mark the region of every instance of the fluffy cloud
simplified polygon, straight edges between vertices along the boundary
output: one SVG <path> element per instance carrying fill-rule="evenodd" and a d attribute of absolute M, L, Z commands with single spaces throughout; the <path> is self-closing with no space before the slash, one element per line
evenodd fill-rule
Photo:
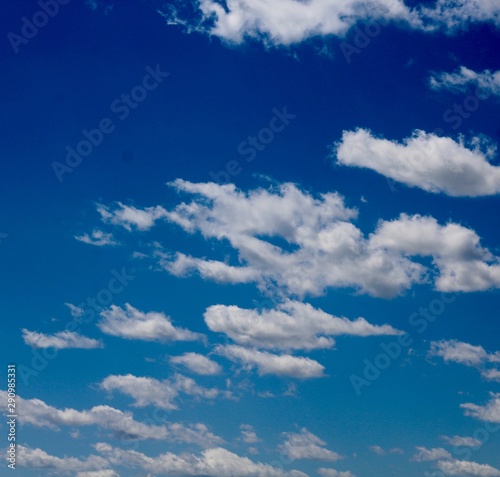
<path fill-rule="evenodd" d="M 490 400 L 485 406 L 481 406 L 471 403 L 465 403 L 460 406 L 465 409 L 466 415 L 471 416 L 482 421 L 491 422 L 500 424 L 500 393 L 492 393 Z"/>
<path fill-rule="evenodd" d="M 200 423 L 185 425 L 181 423 L 164 422 L 160 425 L 148 424 L 134 420 L 131 413 L 121 411 L 109 406 L 95 406 L 88 410 L 80 411 L 70 408 L 60 409 L 50 406 L 38 399 L 24 399 L 18 396 L 17 401 L 22 411 L 19 415 L 19 421 L 23 424 L 28 424 L 58 431 L 61 426 L 77 427 L 94 425 L 103 430 L 112 432 L 117 438 L 141 440 L 150 439 L 190 443 L 206 448 L 223 443 L 222 439 L 211 433 L 205 425 Z M 0 391 L 0 397 L 5 400 L 8 394 L 4 391 Z"/>
<path fill-rule="evenodd" d="M 243 309 L 236 306 L 215 305 L 208 308 L 204 314 L 205 322 L 211 331 L 224 333 L 233 340 L 240 345 L 262 348 L 291 350 L 298 349 L 308 350 L 333 347 L 334 341 L 330 336 L 345 335 L 363 336 L 384 335 L 396 335 L 401 333 L 389 325 L 376 326 L 369 323 L 363 318 L 359 318 L 353 321 L 328 314 L 307 304 L 295 301 L 286 301 L 273 309 L 260 311 L 256 310 Z"/>
<path fill-rule="evenodd" d="M 54 472 L 73 472 L 96 471 L 101 471 L 109 467 L 108 461 L 100 456 L 91 455 L 87 459 L 83 460 L 71 457 L 67 457 L 61 458 L 47 454 L 46 452 L 38 448 L 33 449 L 19 444 L 17 446 L 17 463 L 20 467 L 38 469 L 49 469 Z"/>
<path fill-rule="evenodd" d="M 466 292 L 484 290 L 500 286 L 500 266 L 498 258 L 493 256 L 489 251 L 481 246 L 479 236 L 472 230 L 454 223 L 449 223 L 442 226 L 433 217 L 413 216 L 402 214 L 397 220 L 381 222 L 376 232 L 371 237 L 372 244 L 378 247 L 386 248 L 410 256 L 431 256 L 439 274 L 435 281 L 436 289 L 445 292 L 462 291 Z"/>
<path fill-rule="evenodd" d="M 450 460 L 448 461 L 438 461 L 437 464 L 438 469 L 448 476 L 471 477 L 496 477 L 500 476 L 500 471 L 492 466 L 469 461 Z"/>
<path fill-rule="evenodd" d="M 58 332 L 54 334 L 46 334 L 22 329 L 23 340 L 28 345 L 34 348 L 46 348 L 53 347 L 57 349 L 90 349 L 101 348 L 104 346 L 101 341 L 89 338 L 81 335 L 75 332 L 66 331 Z"/>
<path fill-rule="evenodd" d="M 219 364 L 203 355 L 191 352 L 189 352 L 179 356 L 174 356 L 169 359 L 171 363 L 183 365 L 193 372 L 197 374 L 204 375 L 217 375 L 221 373 L 222 369 Z"/>
<path fill-rule="evenodd" d="M 443 448 L 438 448 L 428 449 L 424 447 L 416 447 L 418 452 L 411 459 L 418 462 L 426 462 L 431 461 L 446 460 L 451 459 L 451 454 Z"/>
<path fill-rule="evenodd" d="M 456 141 L 448 137 L 441 137 L 422 131 L 415 131 L 412 137 L 404 139 L 402 142 L 392 141 L 374 136 L 369 130 L 359 129 L 355 131 L 344 131 L 341 140 L 336 145 L 336 159 L 338 164 L 370 169 L 396 181 L 434 193 L 444 193 L 451 196 L 482 196 L 500 193 L 500 168 L 489 163 L 496 151 L 489 142 L 479 137 L 473 138 L 468 146 L 462 140 Z"/>
<path fill-rule="evenodd" d="M 431 342 L 430 356 L 439 356 L 443 358 L 445 362 L 451 361 L 468 366 L 478 366 L 487 362 L 500 363 L 500 352 L 493 353 L 489 353 L 481 346 L 475 346 L 464 342 L 460 342 L 456 340 L 442 340 L 437 342 L 435 341 Z"/>
<path fill-rule="evenodd" d="M 108 470 L 91 471 L 87 472 L 81 472 L 77 473 L 76 477 L 120 477 L 118 473 L 113 470 L 108 469 Z"/>
<path fill-rule="evenodd" d="M 460 342 L 456 340 L 442 340 L 438 342 L 432 340 L 430 348 L 429 356 L 438 356 L 443 358 L 445 362 L 453 362 L 477 368 L 481 372 L 481 376 L 488 381 L 496 381 L 500 382 L 500 370 L 496 368 L 488 368 L 487 366 L 500 363 L 500 352 L 489 353 L 481 346 L 475 346 L 464 342 Z"/>
<path fill-rule="evenodd" d="M 217 352 L 231 360 L 242 363 L 244 368 L 249 369 L 257 368 L 259 375 L 265 375 L 269 374 L 297 378 L 316 378 L 324 376 L 324 367 L 316 361 L 306 357 L 298 357 L 286 354 L 278 355 L 253 349 L 249 349 L 236 345 L 216 346 Z"/>
<path fill-rule="evenodd" d="M 470 86 L 475 86 L 478 90 L 478 96 L 482 99 L 490 95 L 500 96 L 500 71 L 493 72 L 486 70 L 480 72 L 476 72 L 465 67 L 461 66 L 456 72 L 451 73 L 443 72 L 432 75 L 429 81 L 431 88 L 435 90 L 445 89 L 454 92 L 466 92 Z"/>
<path fill-rule="evenodd" d="M 220 240 L 237 252 L 237 257 L 227 259 L 235 264 L 218 261 L 191 257 L 182 253 L 167 253 L 158 249 L 156 254 L 162 267 L 175 276 L 185 276 L 196 271 L 204 278 L 221 283 L 255 283 L 262 291 L 287 296 L 321 295 L 329 288 L 353 288 L 362 293 L 388 298 L 401 294 L 414 284 L 428 281 L 436 274 L 435 287 L 441 291 L 478 291 L 500 286 L 500 266 L 497 258 L 479 244 L 480 239 L 474 231 L 453 223 L 441 226 L 433 217 L 409 216 L 402 214 L 398 219 L 380 222 L 377 229 L 367 238 L 352 222 L 356 217 L 356 211 L 346 207 L 342 198 L 337 193 L 325 193 L 316 198 L 288 182 L 267 190 L 260 188 L 244 193 L 231 184 L 193 183 L 178 179 L 172 184 L 178 191 L 190 194 L 195 198 L 190 202 L 183 202 L 165 214 L 165 220 L 178 225 L 188 233 L 200 232 L 205 240 Z M 429 268 L 410 258 L 414 256 L 431 256 L 434 260 Z"/>
<path fill-rule="evenodd" d="M 132 206 L 128 206 L 118 202 L 116 206 L 112 207 L 107 207 L 103 205 L 98 205 L 97 210 L 100 214 L 103 222 L 121 226 L 130 231 L 134 229 L 145 231 L 153 227 L 156 221 L 165 217 L 166 211 L 161 207 L 151 207 L 143 209 L 138 209 Z"/>
<path fill-rule="evenodd" d="M 143 313 L 127 303 L 124 308 L 113 305 L 108 309 L 101 312 L 102 320 L 97 324 L 101 331 L 107 334 L 127 339 L 139 339 L 149 341 L 158 341 L 162 342 L 175 341 L 193 341 L 201 338 L 201 335 L 182 328 L 178 328 L 174 327 L 169 317 L 162 313 L 156 312 Z"/>
<path fill-rule="evenodd" d="M 308 459 L 326 461 L 336 461 L 342 458 L 339 454 L 326 448 L 326 443 L 306 429 L 306 428 L 302 428 L 299 433 L 284 433 L 286 440 L 280 447 L 283 452 L 292 460 L 301 459 Z"/>
<path fill-rule="evenodd" d="M 241 440 L 246 443 L 249 444 L 254 444 L 260 441 L 252 426 L 247 424 L 242 424 L 241 426 L 240 424 L 241 434 Z"/>
<path fill-rule="evenodd" d="M 480 447 L 482 444 L 481 440 L 471 437 L 458 436 L 456 435 L 452 437 L 445 436 L 441 436 L 442 439 L 450 445 L 457 447 Z"/>
<path fill-rule="evenodd" d="M 400 0 L 312 0 L 305 2 L 294 0 L 228 0 L 224 6 L 215 0 L 203 0 L 195 3 L 196 14 L 183 12 L 180 7 L 171 6 L 163 12 L 169 24 L 183 24 L 189 32 L 194 31 L 202 32 L 217 36 L 230 43 L 241 43 L 249 38 L 258 40 L 269 46 L 288 45 L 299 43 L 313 37 L 334 35 L 342 36 L 359 21 L 378 21 L 383 25 L 390 21 L 426 31 L 441 28 L 451 31 L 475 22 L 493 22 L 500 25 L 500 8 L 494 0 L 437 0 L 432 8 L 422 6 L 411 8 L 407 6 Z M 195 18 L 187 20 L 191 15 Z"/>
<path fill-rule="evenodd" d="M 75 239 L 84 243 L 100 247 L 110 245 L 110 246 L 119 244 L 120 243 L 113 238 L 112 234 L 101 231 L 96 229 L 90 235 L 86 233 L 74 237 Z"/>
<path fill-rule="evenodd" d="M 230 393 L 221 391 L 215 388 L 205 388 L 198 385 L 193 379 L 177 374 L 171 379 L 166 379 L 161 381 L 153 378 L 143 377 L 139 377 L 129 374 L 125 375 L 111 375 L 105 378 L 100 384 L 101 388 L 107 391 L 118 391 L 133 398 L 135 407 L 144 407 L 150 405 L 163 409 L 171 410 L 178 409 L 175 399 L 182 393 L 196 398 L 213 399 L 220 397 L 230 397 Z"/>
<path fill-rule="evenodd" d="M 155 457 L 151 457 L 136 451 L 118 449 L 104 443 L 99 443 L 95 445 L 97 451 L 106 457 L 112 464 L 141 469 L 159 475 L 170 474 L 182 477 L 194 476 L 215 477 L 308 477 L 304 473 L 292 470 L 288 472 L 278 469 L 267 464 L 252 461 L 245 457 L 241 457 L 223 448 L 214 448 L 203 451 L 201 455 L 185 453 L 178 455 L 168 452 Z"/>

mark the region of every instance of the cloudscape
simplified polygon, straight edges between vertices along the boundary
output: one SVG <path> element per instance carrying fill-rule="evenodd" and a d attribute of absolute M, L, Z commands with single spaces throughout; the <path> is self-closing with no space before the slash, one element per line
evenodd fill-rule
<path fill-rule="evenodd" d="M 500 477 L 500 228 L 498 217 L 500 202 L 500 3 L 492 0 L 10 0 L 1 5 L 2 42 L 1 215 L 0 234 L 2 327 L 1 340 L 1 475 L 65 477 Z"/>

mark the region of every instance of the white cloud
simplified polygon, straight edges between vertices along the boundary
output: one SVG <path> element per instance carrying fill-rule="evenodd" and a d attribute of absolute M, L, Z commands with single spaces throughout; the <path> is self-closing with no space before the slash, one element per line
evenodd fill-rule
<path fill-rule="evenodd" d="M 481 346 L 475 346 L 464 342 L 460 342 L 456 340 L 441 340 L 440 342 L 432 341 L 430 347 L 429 356 L 439 356 L 443 358 L 445 362 L 454 362 L 479 369 L 483 378 L 489 381 L 496 381 L 500 382 L 500 370 L 496 368 L 487 368 L 488 365 L 500 363 L 500 352 L 489 353 Z"/>
<path fill-rule="evenodd" d="M 104 346 L 101 341 L 89 338 L 81 335 L 75 332 L 66 331 L 58 332 L 54 334 L 46 334 L 22 329 L 23 339 L 25 343 L 33 348 L 46 348 L 53 347 L 57 349 L 88 349 L 103 348 Z"/>
<path fill-rule="evenodd" d="M 277 287 L 287 293 L 302 296 L 307 294 L 320 295 L 329 287 L 354 287 L 377 296 L 392 296 L 420 281 L 423 270 L 422 266 L 391 252 L 372 248 L 359 229 L 349 222 L 356 217 L 356 210 L 346 208 L 341 197 L 334 193 L 322 194 L 318 200 L 301 191 L 293 184 L 283 184 L 272 190 L 257 189 L 246 194 L 238 190 L 232 185 L 219 185 L 212 183 L 195 184 L 178 179 L 173 184 L 177 189 L 194 195 L 195 199 L 190 203 L 182 203 L 168 214 L 167 220 L 177 224 L 189 233 L 200 232 L 205 239 L 227 240 L 237 252 L 241 266 L 235 266 L 216 261 L 193 258 L 182 254 L 161 256 L 161 265 L 172 274 L 182 277 L 196 269 L 203 277 L 225 283 L 247 283 L 254 280 L 263 291 Z M 271 243 L 274 237 L 284 239 L 294 250 L 287 250 Z"/>
<path fill-rule="evenodd" d="M 241 346 L 247 346 L 272 349 L 296 350 L 301 349 L 308 350 L 333 347 L 335 343 L 331 336 L 344 335 L 363 336 L 386 335 L 396 335 L 401 333 L 389 325 L 376 326 L 369 323 L 363 318 L 359 318 L 353 321 L 328 314 L 307 304 L 295 301 L 287 301 L 269 310 L 257 310 L 243 309 L 236 306 L 215 305 L 208 308 L 204 314 L 205 322 L 211 331 L 224 333 Z"/>
<path fill-rule="evenodd" d="M 355 131 L 344 131 L 341 140 L 336 145 L 336 154 L 337 164 L 370 169 L 396 181 L 434 193 L 442 193 L 452 196 L 467 196 L 471 197 L 500 194 L 500 167 L 493 166 L 488 162 L 494 157 L 496 150 L 489 141 L 481 137 L 474 137 L 468 145 L 462 140 L 456 141 L 448 137 L 442 137 L 422 131 L 415 131 L 412 137 L 404 139 L 401 143 L 374 136 L 369 130 L 359 129 Z"/>
<path fill-rule="evenodd" d="M 182 477 L 194 476 L 219 477 L 308 477 L 304 473 L 293 470 L 287 472 L 263 463 L 252 461 L 245 457 L 241 457 L 223 448 L 214 448 L 203 451 L 201 455 L 197 455 L 186 453 L 179 455 L 168 452 L 155 457 L 151 457 L 136 451 L 118 449 L 104 443 L 99 443 L 95 445 L 97 451 L 105 456 L 112 464 L 141 469 L 159 475 L 170 474 Z"/>
<path fill-rule="evenodd" d="M 409 256 L 431 256 L 439 274 L 435 280 L 436 289 L 445 292 L 462 291 L 467 292 L 484 290 L 500 287 L 500 266 L 498 258 L 480 245 L 480 238 L 474 231 L 455 223 L 449 223 L 443 226 L 431 217 L 401 215 L 397 220 L 380 222 L 378 229 L 371 237 L 372 244 L 377 247 L 387 248 Z"/>
<path fill-rule="evenodd" d="M 306 459 L 326 461 L 336 461 L 342 458 L 339 454 L 326 448 L 326 443 L 305 428 L 301 428 L 300 433 L 283 433 L 286 439 L 284 444 L 280 445 L 280 449 L 292 460 L 301 459 Z"/>
<path fill-rule="evenodd" d="M 135 407 L 144 407 L 150 405 L 169 410 L 179 409 L 175 401 L 181 393 L 197 398 L 210 399 L 214 399 L 218 397 L 230 397 L 230 393 L 213 388 L 205 388 L 198 385 L 193 379 L 177 374 L 171 379 L 166 379 L 161 381 L 153 378 L 143 377 L 139 377 L 129 374 L 125 375 L 111 375 L 105 378 L 100 384 L 101 388 L 107 391 L 118 391 L 133 398 Z"/>
<path fill-rule="evenodd" d="M 438 461 L 437 464 L 438 469 L 448 476 L 469 477 L 496 477 L 500 476 L 500 470 L 496 469 L 492 466 L 469 461 L 450 460 L 448 461 Z"/>
<path fill-rule="evenodd" d="M 197 31 L 217 36 L 228 42 L 238 44 L 250 38 L 262 41 L 268 46 L 289 45 L 305 41 L 310 38 L 321 36 L 342 36 L 359 21 L 378 21 L 384 26 L 389 19 L 404 26 L 427 31 L 442 28 L 449 32 L 457 28 L 466 28 L 469 23 L 482 22 L 492 22 L 500 25 L 500 8 L 494 0 L 439 0 L 431 7 L 408 8 L 401 0 L 312 0 L 305 2 L 294 0 L 228 0 L 225 7 L 215 0 L 201 0 L 195 3 L 197 11 L 192 20 L 180 13 L 178 8 L 172 6 L 163 13 L 169 24 L 183 24 L 188 32 Z"/>
<path fill-rule="evenodd" d="M 71 472 L 96 471 L 105 469 L 110 466 L 107 460 L 99 456 L 92 455 L 84 460 L 71 457 L 67 457 L 61 458 L 47 454 L 46 452 L 38 448 L 32 448 L 19 444 L 17 446 L 17 464 L 21 467 L 25 468 L 42 469 L 58 472 Z"/>
<path fill-rule="evenodd" d="M 235 345 L 216 346 L 216 352 L 224 356 L 233 361 L 240 362 L 244 368 L 249 370 L 256 367 L 260 376 L 270 374 L 280 376 L 286 376 L 296 378 L 316 378 L 324 376 L 324 367 L 316 361 L 306 357 L 298 357 L 286 354 L 277 355 L 267 352 L 263 352 L 253 349 L 249 349 Z"/>
<path fill-rule="evenodd" d="M 439 341 L 432 341 L 431 343 L 430 356 L 439 356 L 443 358 L 445 362 L 451 361 L 468 366 L 478 366 L 487 362 L 500 362 L 500 353 L 498 352 L 490 354 L 481 346 L 476 346 L 455 340 L 443 340 Z"/>
<path fill-rule="evenodd" d="M 77 319 L 83 316 L 84 312 L 84 309 L 74 305 L 70 303 L 65 303 L 65 304 L 69 309 L 72 317 L 76 319 Z"/>
<path fill-rule="evenodd" d="M 472 437 L 460 436 L 456 435 L 452 437 L 445 436 L 441 436 L 442 439 L 450 445 L 457 447 L 479 447 L 483 444 L 480 440 Z"/>
<path fill-rule="evenodd" d="M 106 233 L 100 230 L 96 229 L 90 235 L 86 233 L 82 235 L 78 235 L 73 238 L 84 243 L 92 245 L 101 247 L 102 246 L 106 246 L 111 245 L 109 246 L 119 245 L 119 242 L 114 239 L 112 233 Z"/>
<path fill-rule="evenodd" d="M 240 424 L 241 434 L 241 440 L 246 443 L 249 444 L 254 444 L 260 441 L 260 440 L 254 430 L 253 426 L 246 424 L 242 424 L 241 426 Z"/>
<path fill-rule="evenodd" d="M 491 422 L 500 424 L 500 393 L 491 393 L 491 397 L 489 401 L 485 406 L 481 406 L 471 403 L 467 403 L 461 404 L 461 407 L 465 409 L 465 414 L 473 417 L 482 421 Z"/>
<path fill-rule="evenodd" d="M 338 471 L 334 469 L 330 468 L 319 468 L 317 473 L 323 477 L 355 477 L 355 476 L 352 472 L 348 471 Z"/>
<path fill-rule="evenodd" d="M 204 424 L 198 423 L 186 425 L 178 422 L 162 422 L 162 425 L 147 424 L 135 420 L 130 412 L 124 412 L 109 406 L 95 406 L 88 410 L 79 411 L 71 408 L 58 409 L 38 399 L 24 399 L 17 395 L 17 404 L 22 411 L 18 417 L 20 423 L 46 428 L 57 431 L 63 426 L 77 427 L 94 425 L 104 431 L 111 431 L 117 438 L 124 439 L 144 440 L 148 439 L 192 443 L 204 447 L 210 447 L 223 443 L 222 439 L 210 432 Z M 0 391 L 1 399 L 7 399 L 6 391 Z"/>
<path fill-rule="evenodd" d="M 143 313 L 127 303 L 124 308 L 113 305 L 108 309 L 101 312 L 102 320 L 97 324 L 101 331 L 107 334 L 127 339 L 139 339 L 149 341 L 158 341 L 162 342 L 175 341 L 193 341 L 201 338 L 201 335 L 192 332 L 186 329 L 174 327 L 169 317 L 162 313 L 158 312 Z"/>
<path fill-rule="evenodd" d="M 443 448 L 436 448 L 428 449 L 424 447 L 416 447 L 417 451 L 418 451 L 412 458 L 413 461 L 422 462 L 445 460 L 451 459 L 451 454 Z"/>
<path fill-rule="evenodd" d="M 177 180 L 172 184 L 178 191 L 190 194 L 195 198 L 189 203 L 183 202 L 167 213 L 165 219 L 180 226 L 188 233 L 200 232 L 206 241 L 217 240 L 231 247 L 238 256 L 231 259 L 235 264 L 208 259 L 191 257 L 182 253 L 166 253 L 159 250 L 155 253 L 162 267 L 175 276 L 184 276 L 196 271 L 204 278 L 221 283 L 255 283 L 265 293 L 277 293 L 280 298 L 293 296 L 322 295 L 330 288 L 353 288 L 362 293 L 388 298 L 401 294 L 414 284 L 429 282 L 436 274 L 435 287 L 441 291 L 480 291 L 500 286 L 500 260 L 480 245 L 480 239 L 474 231 L 453 223 L 442 226 L 432 217 L 402 215 L 396 220 L 380 222 L 378 227 L 368 238 L 352 223 L 358 212 L 346 207 L 342 198 L 337 193 L 325 193 L 316 198 L 290 183 L 278 185 L 268 190 L 260 188 L 244 193 L 231 184 L 195 183 Z M 434 259 L 428 267 L 410 258 L 414 256 L 430 256 Z"/>
<path fill-rule="evenodd" d="M 166 211 L 161 207 L 151 207 L 143 209 L 138 209 L 132 206 L 128 206 L 118 202 L 116 206 L 113 208 L 98 204 L 97 210 L 101 216 L 103 222 L 121 226 L 130 231 L 134 229 L 145 231 L 154 226 L 156 221 L 165 217 Z"/>
<path fill-rule="evenodd" d="M 193 372 L 197 374 L 204 375 L 217 375 L 221 373 L 222 369 L 219 364 L 203 355 L 192 352 L 188 352 L 180 356 L 174 356 L 169 359 L 171 363 L 183 365 Z"/>
<path fill-rule="evenodd" d="M 429 81 L 431 88 L 436 90 L 445 89 L 455 92 L 466 92 L 470 86 L 474 86 L 478 89 L 479 97 L 484 98 L 490 95 L 500 96 L 500 71 L 492 72 L 488 69 L 481 72 L 476 72 L 463 66 L 461 66 L 458 70 L 452 73 L 443 72 L 433 74 Z"/>

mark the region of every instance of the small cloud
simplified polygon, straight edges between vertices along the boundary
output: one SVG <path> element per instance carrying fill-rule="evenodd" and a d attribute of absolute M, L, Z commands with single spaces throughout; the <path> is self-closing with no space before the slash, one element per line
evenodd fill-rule
<path fill-rule="evenodd" d="M 100 247 L 103 246 L 113 246 L 121 244 L 114 239 L 111 233 L 106 233 L 100 230 L 96 229 L 90 235 L 86 233 L 82 235 L 76 236 L 73 238 L 84 243 Z"/>

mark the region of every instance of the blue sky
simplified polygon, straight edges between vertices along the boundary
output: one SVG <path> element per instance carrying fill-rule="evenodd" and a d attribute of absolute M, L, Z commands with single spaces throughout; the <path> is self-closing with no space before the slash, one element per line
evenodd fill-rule
<path fill-rule="evenodd" d="M 0 251 L 3 262 L 0 287 L 4 321 L 2 337 L 2 401 L 7 402 L 7 364 L 17 365 L 16 470 L 23 476 L 54 475 L 82 477 L 150 476 L 297 477 L 500 476 L 500 352 L 498 314 L 500 279 L 498 210 L 500 189 L 498 157 L 500 78 L 500 8 L 493 0 L 411 1 L 202 0 L 198 2 L 123 1 L 8 1 L 2 7 L 2 149 Z M 6 417 L 0 425 L 8 448 Z"/>

